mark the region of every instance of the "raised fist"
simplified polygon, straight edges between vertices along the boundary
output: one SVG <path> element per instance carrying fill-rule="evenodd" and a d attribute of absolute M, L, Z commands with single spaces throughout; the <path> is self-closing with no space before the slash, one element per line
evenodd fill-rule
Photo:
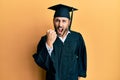
<path fill-rule="evenodd" d="M 53 47 L 53 43 L 54 43 L 57 37 L 57 35 L 55 31 L 51 29 L 49 29 L 46 34 L 47 36 L 47 41 L 46 42 L 49 47 Z"/>

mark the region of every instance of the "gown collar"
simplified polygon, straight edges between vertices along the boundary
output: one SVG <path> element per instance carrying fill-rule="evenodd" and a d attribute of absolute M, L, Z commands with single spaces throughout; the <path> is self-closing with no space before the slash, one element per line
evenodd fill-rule
<path fill-rule="evenodd" d="M 60 37 L 58 38 L 64 43 L 69 33 L 70 33 L 72 32 L 68 31 L 64 38 Z"/>

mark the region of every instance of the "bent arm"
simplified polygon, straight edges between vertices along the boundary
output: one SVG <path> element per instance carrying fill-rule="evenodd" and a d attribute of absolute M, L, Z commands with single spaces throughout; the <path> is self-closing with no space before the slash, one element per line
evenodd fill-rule
<path fill-rule="evenodd" d="M 50 66 L 51 62 L 50 56 L 48 52 L 45 44 L 46 40 L 46 38 L 44 37 L 42 37 L 37 47 L 37 51 L 33 56 L 34 59 L 37 65 L 38 65 L 42 68 L 46 70 L 48 70 Z"/>

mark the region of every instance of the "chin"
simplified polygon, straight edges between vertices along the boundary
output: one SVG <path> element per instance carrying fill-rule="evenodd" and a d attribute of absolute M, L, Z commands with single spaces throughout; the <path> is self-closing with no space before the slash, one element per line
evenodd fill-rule
<path fill-rule="evenodd" d="M 64 36 L 61 34 L 60 34 L 56 34 L 60 37 Z"/>
<path fill-rule="evenodd" d="M 57 35 L 60 37 L 62 37 L 62 35 L 60 34 Z"/>

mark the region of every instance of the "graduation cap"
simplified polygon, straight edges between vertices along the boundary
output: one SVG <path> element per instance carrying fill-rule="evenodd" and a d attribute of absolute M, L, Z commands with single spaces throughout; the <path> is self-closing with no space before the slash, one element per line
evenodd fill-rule
<path fill-rule="evenodd" d="M 65 17 L 71 20 L 70 27 L 71 27 L 72 20 L 73 16 L 73 11 L 77 10 L 77 9 L 66 5 L 60 4 L 56 5 L 55 5 L 48 8 L 49 9 L 56 11 L 55 12 L 54 17 Z M 71 13 L 71 18 L 70 15 L 70 11 Z"/>

